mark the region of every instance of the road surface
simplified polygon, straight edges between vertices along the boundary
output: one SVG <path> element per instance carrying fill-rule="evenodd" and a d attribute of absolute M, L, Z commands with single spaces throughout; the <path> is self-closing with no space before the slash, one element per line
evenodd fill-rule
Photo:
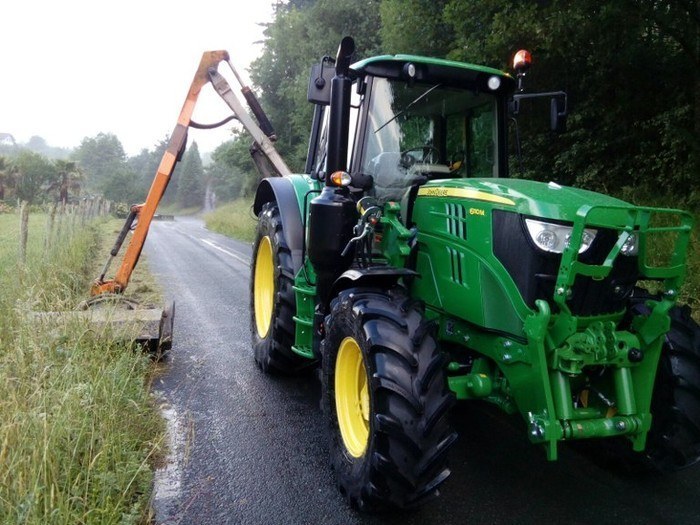
<path fill-rule="evenodd" d="M 441 497 L 418 510 L 391 513 L 378 517 L 360 515 L 349 508 L 335 487 L 327 459 L 327 450 L 319 405 L 320 385 L 315 375 L 299 378 L 267 377 L 255 366 L 250 345 L 248 303 L 250 246 L 207 231 L 198 219 L 177 217 L 175 221 L 154 223 L 145 247 L 151 268 L 176 306 L 173 350 L 154 387 L 170 430 L 170 450 L 166 463 L 156 474 L 154 506 L 157 524 L 361 524 L 365 523 L 446 524 L 593 523 L 700 523 L 700 468 L 664 478 L 631 475 L 603 456 L 592 452 L 588 444 L 562 447 L 560 462 L 548 463 L 540 449 L 529 444 L 518 418 L 507 419 L 479 405 L 457 405 L 452 417 L 460 438 L 450 457 L 452 475 L 443 487 Z"/>

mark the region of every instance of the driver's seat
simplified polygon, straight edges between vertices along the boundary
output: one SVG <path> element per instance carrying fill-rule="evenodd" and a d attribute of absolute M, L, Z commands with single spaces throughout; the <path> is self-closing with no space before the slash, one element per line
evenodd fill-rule
<path fill-rule="evenodd" d="M 407 187 L 411 185 L 412 176 L 409 176 L 408 170 L 400 164 L 401 156 L 399 152 L 383 152 L 372 159 L 368 167 L 368 171 L 373 179 L 373 192 L 375 197 L 381 202 L 385 202 L 393 200 L 397 201 L 401 199 Z"/>

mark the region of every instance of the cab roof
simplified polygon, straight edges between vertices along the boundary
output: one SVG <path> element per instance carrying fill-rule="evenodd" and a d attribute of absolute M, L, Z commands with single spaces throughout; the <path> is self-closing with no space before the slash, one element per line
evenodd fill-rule
<path fill-rule="evenodd" d="M 395 55 L 385 55 L 368 58 L 355 63 L 350 67 L 360 78 L 368 75 L 393 79 L 410 80 L 407 72 L 408 64 L 413 64 L 415 68 L 415 81 L 450 85 L 479 84 L 485 83 L 492 75 L 501 78 L 503 90 L 512 91 L 515 87 L 515 81 L 511 75 L 505 72 L 494 68 L 455 61 L 412 55 L 399 54 Z"/>

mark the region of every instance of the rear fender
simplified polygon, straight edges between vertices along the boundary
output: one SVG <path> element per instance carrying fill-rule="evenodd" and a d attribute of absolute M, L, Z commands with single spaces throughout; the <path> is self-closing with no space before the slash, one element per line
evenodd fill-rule
<path fill-rule="evenodd" d="M 259 184 L 256 192 L 253 207 L 254 214 L 258 216 L 264 204 L 268 202 L 277 202 L 283 227 L 284 238 L 291 251 L 293 264 L 295 273 L 299 270 L 302 264 L 302 253 L 304 229 L 300 209 L 300 202 L 295 186 L 290 179 L 291 177 L 264 178 Z M 301 203 L 305 196 L 301 195 Z"/>

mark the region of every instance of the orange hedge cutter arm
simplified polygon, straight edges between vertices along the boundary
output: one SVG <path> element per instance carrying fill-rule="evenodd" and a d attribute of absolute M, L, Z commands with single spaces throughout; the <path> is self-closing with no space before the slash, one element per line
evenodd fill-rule
<path fill-rule="evenodd" d="M 210 81 L 208 70 L 216 68 L 221 61 L 230 61 L 227 51 L 210 51 L 204 53 L 178 118 L 177 123 L 169 140 L 168 146 L 159 166 L 145 202 L 131 207 L 130 213 L 99 278 L 91 286 L 91 295 L 95 296 L 107 293 L 119 293 L 123 292 L 138 261 L 148 233 L 153 216 L 169 182 L 177 161 L 186 147 L 187 131 L 191 123 L 191 119 L 201 88 Z M 113 280 L 105 280 L 105 276 L 112 260 L 117 254 L 126 236 L 131 229 L 134 220 L 138 220 L 120 266 Z"/>

